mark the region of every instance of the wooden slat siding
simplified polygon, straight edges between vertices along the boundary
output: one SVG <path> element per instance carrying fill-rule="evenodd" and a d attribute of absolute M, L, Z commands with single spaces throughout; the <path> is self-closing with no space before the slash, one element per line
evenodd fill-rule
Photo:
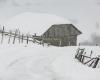
<path fill-rule="evenodd" d="M 55 35 L 53 35 L 55 39 L 56 36 L 56 31 L 55 33 L 56 29 L 57 28 L 53 27 L 55 29 L 52 30 L 54 34 Z"/>
<path fill-rule="evenodd" d="M 56 40 L 61 40 L 58 38 L 42 38 L 40 39 L 49 40 L 53 40 L 51 39 Z"/>
<path fill-rule="evenodd" d="M 77 29 L 74 25 L 70 24 L 71 30 L 72 30 L 71 33 L 73 35 L 80 35 L 82 32 Z"/>
<path fill-rule="evenodd" d="M 68 46 L 72 46 L 73 45 L 72 42 L 71 33 L 72 29 L 71 31 L 71 27 L 72 26 L 68 25 L 67 29 L 69 33 L 68 35 L 69 39 L 68 42 Z"/>
<path fill-rule="evenodd" d="M 47 31 L 47 36 L 45 37 L 49 37 L 49 31 Z"/>
<path fill-rule="evenodd" d="M 52 45 L 59 46 L 60 42 L 60 39 L 54 38 L 44 38 L 43 41 L 44 39 L 44 43 L 48 43 Z"/>
<path fill-rule="evenodd" d="M 69 45 L 73 46 L 76 46 L 77 44 L 77 35 L 81 34 L 81 32 L 76 28 L 74 28 L 76 27 L 71 24 L 59 24 L 57 25 L 52 25 L 43 35 L 47 37 L 44 38 L 59 38 L 61 40 L 62 46 L 71 46 Z M 47 34 L 48 36 L 46 36 Z M 48 40 L 48 42 L 49 42 L 49 41 Z M 54 43 L 55 43 L 55 42 L 54 41 Z"/>
<path fill-rule="evenodd" d="M 70 36 L 70 40 L 71 46 L 76 46 L 77 44 L 77 36 L 76 35 L 74 36 Z"/>

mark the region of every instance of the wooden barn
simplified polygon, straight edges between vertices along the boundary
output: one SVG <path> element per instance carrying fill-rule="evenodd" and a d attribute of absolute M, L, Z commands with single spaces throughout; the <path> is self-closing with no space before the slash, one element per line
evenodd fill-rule
<path fill-rule="evenodd" d="M 81 34 L 81 30 L 80 32 L 73 24 L 54 24 L 56 25 L 52 25 L 47 31 L 43 33 L 42 38 L 43 42 L 48 43 L 55 46 L 76 46 L 77 44 L 77 36 Z"/>

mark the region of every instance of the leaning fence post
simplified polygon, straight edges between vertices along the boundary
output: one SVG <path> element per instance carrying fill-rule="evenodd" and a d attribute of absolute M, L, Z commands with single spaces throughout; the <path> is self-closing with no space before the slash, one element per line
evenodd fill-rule
<path fill-rule="evenodd" d="M 98 63 L 100 59 L 99 57 L 97 57 L 94 64 L 93 68 L 96 68 Z"/>
<path fill-rule="evenodd" d="M 75 58 L 78 58 L 80 48 L 78 48 L 76 52 Z"/>
<path fill-rule="evenodd" d="M 94 61 L 94 59 L 91 64 L 88 66 L 91 67 L 93 65 Z"/>
<path fill-rule="evenodd" d="M 82 57 L 81 60 L 82 63 L 84 63 L 85 56 L 86 52 L 85 52 Z"/>

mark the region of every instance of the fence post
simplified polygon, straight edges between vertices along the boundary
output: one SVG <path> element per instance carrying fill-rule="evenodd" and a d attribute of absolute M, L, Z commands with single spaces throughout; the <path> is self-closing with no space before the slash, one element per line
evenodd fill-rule
<path fill-rule="evenodd" d="M 10 42 L 10 40 L 12 32 L 13 31 L 9 31 L 10 35 L 9 34 L 8 45 Z"/>
<path fill-rule="evenodd" d="M 85 52 L 82 57 L 81 60 L 82 63 L 84 63 L 85 56 L 86 52 Z"/>
<path fill-rule="evenodd" d="M 20 42 L 20 30 L 18 28 L 18 34 L 19 44 Z"/>
<path fill-rule="evenodd" d="M 96 68 L 98 63 L 100 59 L 99 57 L 97 57 L 94 64 L 93 68 Z"/>
<path fill-rule="evenodd" d="M 22 34 L 22 35 L 22 41 L 21 41 L 23 44 L 24 34 Z"/>
<path fill-rule="evenodd" d="M 91 67 L 94 62 L 94 59 L 91 64 L 88 66 Z"/>
<path fill-rule="evenodd" d="M 42 46 L 44 46 L 44 38 L 42 38 L 41 43 Z"/>
<path fill-rule="evenodd" d="M 92 57 L 93 51 L 91 49 L 90 57 Z"/>
<path fill-rule="evenodd" d="M 1 41 L 1 45 L 3 43 L 4 31 L 5 29 L 3 25 L 2 35 L 1 33 L 2 36 Z"/>
<path fill-rule="evenodd" d="M 27 37 L 27 45 L 28 43 L 29 37 L 28 33 L 26 37 Z"/>
<path fill-rule="evenodd" d="M 37 42 L 36 41 L 33 35 L 32 34 L 33 43 Z"/>
<path fill-rule="evenodd" d="M 14 35 L 13 44 L 15 43 L 15 39 L 18 31 L 17 28 Z"/>

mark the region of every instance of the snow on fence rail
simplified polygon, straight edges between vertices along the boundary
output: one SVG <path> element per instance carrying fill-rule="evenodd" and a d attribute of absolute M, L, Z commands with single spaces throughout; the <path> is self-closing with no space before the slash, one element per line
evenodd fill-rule
<path fill-rule="evenodd" d="M 36 36 L 36 34 L 34 35 L 30 35 L 29 33 L 25 34 L 22 33 L 22 35 L 19 29 L 14 30 L 16 31 L 8 30 L 10 31 L 5 31 L 5 27 L 3 26 L 1 30 L 0 28 L 1 40 L 1 44 L 2 44 L 5 36 L 9 37 L 8 38 L 8 44 L 11 43 L 11 38 L 13 38 L 13 39 L 12 43 L 15 44 L 16 40 L 16 39 L 20 42 L 18 43 L 23 43 L 23 41 L 26 41 L 27 45 L 29 42 L 36 43 L 37 43 L 41 45 L 45 45 L 44 44 L 43 40 L 40 41 L 36 39 L 41 37 L 40 36 Z"/>
<path fill-rule="evenodd" d="M 95 68 L 96 68 L 100 60 L 100 59 L 99 55 L 98 57 L 92 57 L 94 58 L 91 57 L 93 53 L 92 52 L 91 50 L 90 56 L 86 56 L 85 48 L 83 49 L 78 48 L 77 53 L 75 56 L 75 58 L 79 60 L 82 64 L 87 65 L 90 67 Z"/>

